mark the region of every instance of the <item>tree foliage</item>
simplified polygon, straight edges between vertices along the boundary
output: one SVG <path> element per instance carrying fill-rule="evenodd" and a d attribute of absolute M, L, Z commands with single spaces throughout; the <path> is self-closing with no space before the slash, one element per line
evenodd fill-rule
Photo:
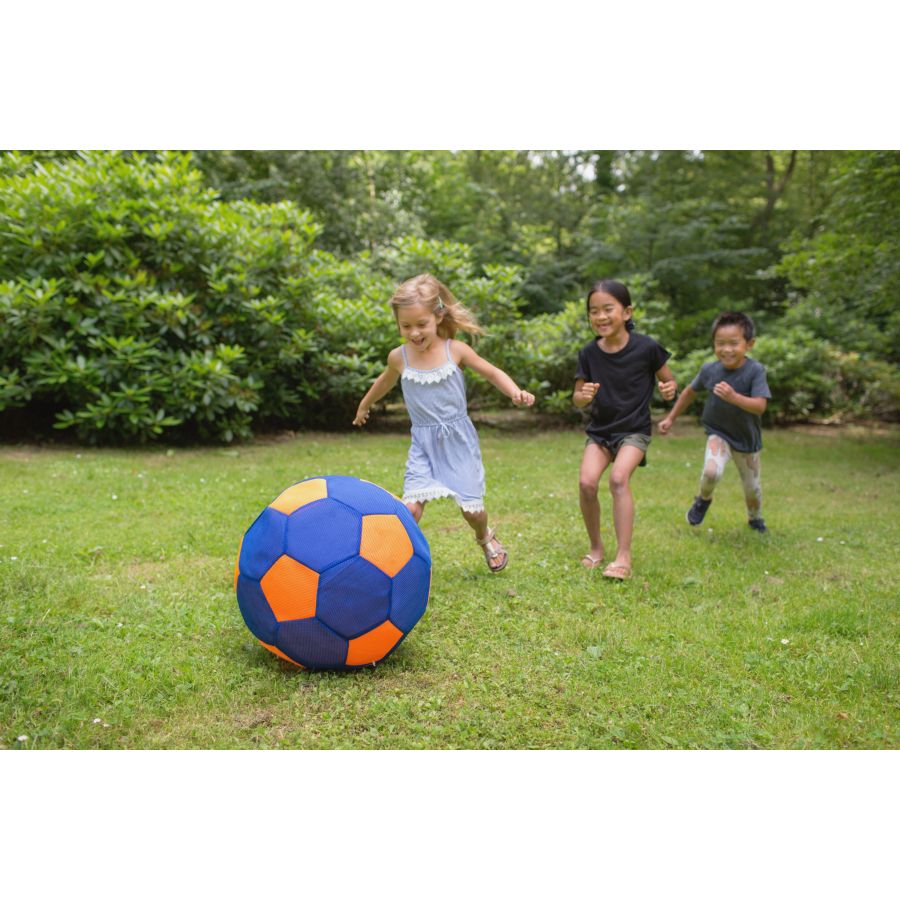
<path fill-rule="evenodd" d="M 800 323 L 820 338 L 829 339 L 854 352 L 875 354 L 895 363 L 900 361 L 900 210 L 900 154 L 892 152 L 854 152 L 846 155 L 828 182 L 830 197 L 811 235 L 794 234 L 777 269 L 791 282 L 789 321 Z"/>
<path fill-rule="evenodd" d="M 681 384 L 710 356 L 708 330 L 715 313 L 730 307 L 753 314 L 761 335 L 755 354 L 771 368 L 772 419 L 897 416 L 898 396 L 900 154 L 886 151 L 468 151 L 247 151 L 88 153 L 57 151 L 0 154 L 0 426 L 5 433 L 68 428 L 84 440 L 133 442 L 160 439 L 230 440 L 263 428 L 332 424 L 345 421 L 398 337 L 386 302 L 399 280 L 430 270 L 477 312 L 489 333 L 475 341 L 482 353 L 540 395 L 543 408 L 568 414 L 574 353 L 590 335 L 583 312 L 585 291 L 596 278 L 617 277 L 630 284 L 639 327 L 672 349 Z M 476 377 L 470 387 L 477 403 L 497 402 L 497 394 Z"/>

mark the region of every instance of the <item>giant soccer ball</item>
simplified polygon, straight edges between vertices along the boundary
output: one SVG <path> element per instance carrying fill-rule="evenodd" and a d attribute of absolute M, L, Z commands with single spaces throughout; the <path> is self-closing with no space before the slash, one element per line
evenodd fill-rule
<path fill-rule="evenodd" d="M 308 669 L 352 669 L 380 662 L 392 652 L 424 614 L 430 589 L 431 557 L 427 541 L 406 506 L 393 495 L 372 483 L 345 476 L 312 477 L 288 487 L 261 512 L 242 538 L 235 573 L 235 586 L 239 607 L 247 627 L 266 648 L 285 660 Z"/>

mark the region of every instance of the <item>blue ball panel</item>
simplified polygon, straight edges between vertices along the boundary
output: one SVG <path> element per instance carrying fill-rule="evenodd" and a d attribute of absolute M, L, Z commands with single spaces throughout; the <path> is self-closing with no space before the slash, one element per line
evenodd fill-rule
<path fill-rule="evenodd" d="M 361 516 L 345 506 L 330 499 L 323 499 L 299 508 L 287 518 L 285 553 L 317 572 L 322 572 L 331 566 L 357 555 L 359 551 L 362 522 Z"/>
<path fill-rule="evenodd" d="M 274 643 L 278 626 L 278 623 L 265 597 L 259 582 L 240 574 L 237 584 L 237 597 L 240 610 L 246 624 L 252 633 L 259 639 L 269 644 Z"/>
<path fill-rule="evenodd" d="M 261 579 L 272 565 L 283 553 L 285 529 L 287 517 L 279 511 L 266 507 L 246 532 L 242 543 L 239 561 L 239 570 L 241 574 L 257 580 Z"/>
<path fill-rule="evenodd" d="M 348 642 L 332 632 L 316 618 L 281 622 L 274 645 L 292 659 L 308 668 L 341 668 L 345 666 L 348 649 Z"/>
<path fill-rule="evenodd" d="M 430 567 L 431 563 L 431 557 L 429 544 L 422 531 L 405 505 L 401 504 L 402 512 L 398 511 L 398 516 L 403 523 L 410 538 L 413 548 L 413 552 L 427 562 Z"/>
<path fill-rule="evenodd" d="M 388 492 L 379 486 L 347 476 L 327 476 L 328 492 L 329 497 L 345 503 L 365 515 L 384 514 L 396 513 L 398 505 L 404 508 L 406 507 Z"/>
<path fill-rule="evenodd" d="M 320 577 L 317 596 L 316 616 L 332 629 L 348 639 L 357 637 L 382 623 L 387 619 L 390 603 L 391 579 L 366 560 L 358 557 L 330 570 Z"/>
<path fill-rule="evenodd" d="M 404 567 L 393 579 L 389 620 L 398 628 L 405 633 L 409 632 L 425 612 L 430 586 L 430 564 L 414 554 Z"/>

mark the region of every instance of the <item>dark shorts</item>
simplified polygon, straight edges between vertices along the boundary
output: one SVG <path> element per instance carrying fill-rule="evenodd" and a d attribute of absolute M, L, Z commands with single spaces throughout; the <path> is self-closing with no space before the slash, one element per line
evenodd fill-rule
<path fill-rule="evenodd" d="M 602 438 L 598 438 L 588 435 L 584 446 L 593 443 L 605 449 L 610 453 L 612 459 L 614 461 L 620 449 L 624 446 L 633 446 L 638 448 L 643 451 L 644 455 L 638 466 L 647 466 L 646 453 L 651 441 L 651 436 L 643 434 L 636 433 L 624 436 L 612 442 Z"/>

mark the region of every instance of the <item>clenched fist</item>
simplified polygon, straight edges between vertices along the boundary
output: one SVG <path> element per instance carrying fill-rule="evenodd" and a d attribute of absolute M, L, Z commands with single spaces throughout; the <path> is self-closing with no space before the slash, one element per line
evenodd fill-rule
<path fill-rule="evenodd" d="M 516 390 L 511 397 L 512 403 L 517 407 L 529 407 L 533 405 L 535 401 L 534 395 L 526 391 L 520 390 Z"/>
<path fill-rule="evenodd" d="M 658 381 L 658 389 L 663 399 L 670 402 L 675 396 L 677 387 L 677 383 L 674 380 L 666 381 Z"/>
<path fill-rule="evenodd" d="M 715 395 L 728 402 L 735 403 L 735 399 L 737 393 L 729 383 L 723 380 L 716 384 L 712 390 Z"/>
<path fill-rule="evenodd" d="M 600 388 L 600 384 L 596 383 L 584 382 L 575 394 L 576 402 L 580 401 L 582 405 L 586 405 L 592 402 L 597 393 Z"/>

